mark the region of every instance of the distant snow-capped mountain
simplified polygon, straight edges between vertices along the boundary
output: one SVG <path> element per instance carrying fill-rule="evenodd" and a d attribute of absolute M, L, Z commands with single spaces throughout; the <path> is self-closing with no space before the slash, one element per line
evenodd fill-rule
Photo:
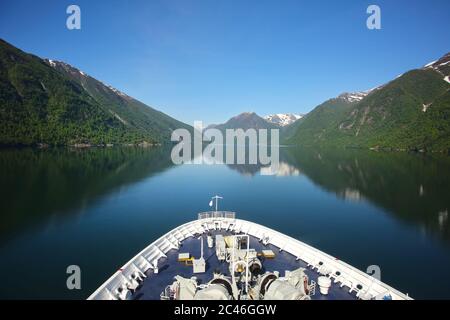
<path fill-rule="evenodd" d="M 284 114 L 280 113 L 278 114 L 273 114 L 265 116 L 264 119 L 269 122 L 277 125 L 283 127 L 289 125 L 298 120 L 302 118 L 305 115 L 295 114 L 290 114 L 292 113 Z"/>
<path fill-rule="evenodd" d="M 211 125 L 207 128 L 216 128 L 220 130 L 233 129 L 241 129 L 245 130 L 252 129 L 274 129 L 278 127 L 276 124 L 269 122 L 255 113 L 253 112 L 244 112 L 228 120 L 226 123 L 217 125 Z"/>

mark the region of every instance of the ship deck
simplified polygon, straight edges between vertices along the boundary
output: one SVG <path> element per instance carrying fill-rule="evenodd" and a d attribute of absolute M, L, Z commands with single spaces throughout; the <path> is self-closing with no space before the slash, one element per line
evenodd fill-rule
<path fill-rule="evenodd" d="M 159 300 L 161 292 L 174 281 L 176 274 L 186 278 L 196 277 L 199 284 L 206 283 L 212 279 L 214 271 L 218 271 L 227 276 L 231 276 L 228 267 L 228 263 L 219 261 L 215 253 L 215 247 L 211 248 L 207 248 L 206 234 L 194 236 L 183 240 L 179 250 L 173 249 L 167 252 L 165 257 L 160 258 L 158 262 L 159 269 L 156 275 L 151 268 L 146 273 L 147 278 L 143 282 L 132 295 L 132 299 L 137 300 Z M 271 244 L 265 245 L 259 242 L 257 238 L 250 236 L 250 247 L 260 253 L 264 249 L 271 249 L 276 255 L 274 259 L 268 259 L 260 258 L 263 266 L 262 273 L 269 271 L 280 271 L 280 276 L 284 276 L 284 272 L 288 270 L 292 271 L 300 267 L 306 268 L 305 272 L 308 276 L 310 281 L 313 280 L 317 283 L 317 279 L 320 275 L 317 271 L 313 270 L 307 266 L 307 263 L 301 260 L 296 261 L 296 257 L 287 252 L 283 251 L 279 252 L 279 248 Z M 340 283 L 333 283 L 327 296 L 321 294 L 318 286 L 316 287 L 315 294 L 311 298 L 314 300 L 357 300 L 356 293 L 349 293 L 349 288 L 345 286 L 340 287 Z M 201 274 L 194 274 L 192 267 L 178 261 L 178 253 L 188 253 L 196 258 L 200 257 L 200 236 L 203 237 L 204 245 L 204 257 L 206 261 L 206 272 Z M 223 230 L 211 231 L 213 237 L 215 234 L 230 235 L 234 234 Z"/>

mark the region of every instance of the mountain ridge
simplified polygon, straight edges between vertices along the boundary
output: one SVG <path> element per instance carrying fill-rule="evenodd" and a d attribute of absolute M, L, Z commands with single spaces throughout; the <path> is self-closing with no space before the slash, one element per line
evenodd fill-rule
<path fill-rule="evenodd" d="M 450 149 L 450 90 L 448 79 L 450 72 L 450 54 L 448 53 L 439 59 L 421 68 L 408 71 L 387 83 L 372 90 L 359 101 L 344 101 L 341 96 L 328 100 L 315 108 L 294 128 L 289 129 L 290 134 L 284 137 L 286 142 L 290 144 L 315 146 L 358 147 L 376 149 L 434 151 L 445 151 Z"/>
<path fill-rule="evenodd" d="M 124 144 L 152 145 L 170 142 L 170 132 L 179 127 L 191 129 L 191 127 L 160 112 L 107 85 L 66 63 L 41 58 L 23 51 L 0 38 L 0 145 L 67 145 L 78 146 Z"/>
<path fill-rule="evenodd" d="M 240 114 L 231 118 L 222 124 L 214 124 L 207 127 L 207 129 L 211 128 L 215 128 L 223 131 L 227 129 L 244 129 L 242 130 L 255 129 L 257 130 L 262 129 L 277 129 L 280 127 L 273 123 L 269 122 L 262 117 L 258 115 L 254 112 L 244 112 Z"/>
<path fill-rule="evenodd" d="M 101 104 L 109 106 L 106 110 L 125 125 L 137 127 L 142 130 L 150 132 L 160 140 L 165 141 L 170 141 L 171 132 L 176 129 L 181 128 L 192 130 L 191 127 L 149 106 L 113 87 L 105 83 L 90 76 L 84 72 L 66 63 L 47 59 L 45 61 L 56 70 L 66 75 L 78 83 L 95 99 Z"/>

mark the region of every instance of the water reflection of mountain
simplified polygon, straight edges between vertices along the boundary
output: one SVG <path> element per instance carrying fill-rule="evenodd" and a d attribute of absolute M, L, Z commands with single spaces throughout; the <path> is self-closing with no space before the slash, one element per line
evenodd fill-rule
<path fill-rule="evenodd" d="M 247 164 L 231 164 L 226 166 L 229 166 L 227 167 L 239 173 L 244 176 L 254 176 L 260 173 L 260 172 L 263 167 L 262 165 L 258 164 L 253 165 Z"/>
<path fill-rule="evenodd" d="M 244 176 L 254 176 L 260 174 L 265 175 L 288 176 L 295 176 L 300 175 L 300 171 L 295 167 L 284 161 L 279 161 L 279 166 L 273 166 L 273 156 L 270 145 L 266 147 L 256 146 L 256 151 L 254 149 L 256 164 L 250 164 L 249 147 L 247 144 L 244 149 L 242 146 L 227 146 L 222 149 L 222 159 L 219 161 L 208 156 L 208 154 L 202 154 L 202 162 L 209 164 L 215 163 L 216 164 L 224 164 L 226 158 L 227 160 L 227 154 L 231 152 L 234 157 L 233 164 L 227 164 L 228 167 Z M 270 160 L 268 164 L 262 164 L 260 161 L 261 153 L 270 157 Z M 238 163 L 236 154 L 241 152 L 245 155 L 243 157 L 245 164 L 235 164 Z M 265 148 L 262 151 L 261 148 Z"/>
<path fill-rule="evenodd" d="M 58 149 L 43 150 L 29 149 L 22 150 L 10 149 L 0 151 L 0 191 L 3 199 L 0 205 L 1 217 L 0 237 L 3 238 L 15 230 L 38 222 L 56 213 L 78 210 L 86 206 L 100 197 L 120 188 L 162 171 L 171 166 L 170 153 L 163 148 L 130 148 L 81 149 Z"/>
<path fill-rule="evenodd" d="M 297 168 L 322 188 L 335 193 L 339 196 L 351 200 L 367 200 L 383 208 L 397 217 L 420 226 L 426 232 L 431 232 L 450 241 L 450 226 L 448 216 L 450 204 L 450 157 L 445 155 L 429 154 L 383 153 L 355 150 L 322 150 L 318 151 L 295 148 L 284 148 L 280 156 L 281 160 Z"/>
<path fill-rule="evenodd" d="M 265 165 L 258 164 L 252 165 L 226 165 L 231 169 L 236 171 L 245 176 L 254 176 L 258 174 L 264 175 L 285 176 L 299 176 L 301 173 L 299 169 L 285 162 L 280 161 L 279 166 L 275 168 Z"/>

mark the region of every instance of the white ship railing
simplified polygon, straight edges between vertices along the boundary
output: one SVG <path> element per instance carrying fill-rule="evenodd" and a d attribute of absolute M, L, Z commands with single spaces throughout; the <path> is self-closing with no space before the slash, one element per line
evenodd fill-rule
<path fill-rule="evenodd" d="M 322 271 L 327 270 L 326 274 L 342 287 L 346 286 L 351 291 L 356 292 L 359 298 L 370 297 L 375 298 L 389 293 L 394 300 L 412 300 L 409 296 L 404 294 L 375 278 L 334 257 L 289 236 L 264 226 L 246 220 L 236 219 L 234 212 L 219 211 L 199 213 L 198 219 L 177 227 L 156 240 L 139 253 L 114 274 L 87 299 L 91 300 L 104 299 L 108 300 L 117 299 L 117 289 L 130 283 L 130 275 L 136 272 L 144 274 L 151 269 L 157 272 L 159 259 L 163 257 L 171 250 L 178 250 L 182 241 L 190 237 L 208 232 L 213 229 L 221 229 L 253 236 L 266 244 L 271 244 L 305 262 L 312 268 Z"/>
<path fill-rule="evenodd" d="M 198 214 L 198 218 L 199 220 L 203 219 L 216 218 L 222 218 L 235 219 L 235 212 L 225 211 L 209 211 L 207 212 L 202 212 Z"/>

